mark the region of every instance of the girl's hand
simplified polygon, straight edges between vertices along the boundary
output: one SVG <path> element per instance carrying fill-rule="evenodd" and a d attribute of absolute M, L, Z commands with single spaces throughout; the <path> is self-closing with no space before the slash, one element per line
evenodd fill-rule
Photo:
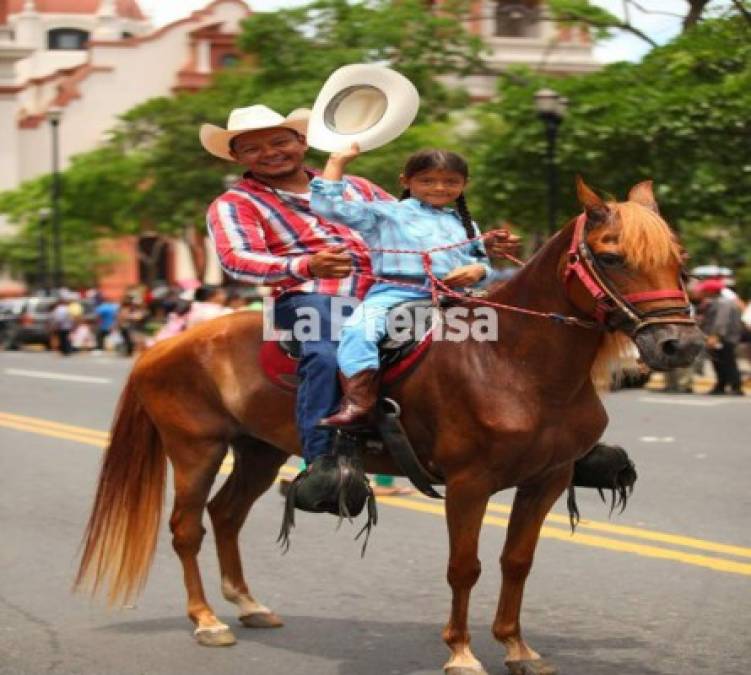
<path fill-rule="evenodd" d="M 450 288 L 465 287 L 471 286 L 483 279 L 486 273 L 485 267 L 481 264 L 469 264 L 471 265 L 461 266 L 454 269 L 445 277 L 441 281 Z"/>
<path fill-rule="evenodd" d="M 355 159 L 360 153 L 360 146 L 353 142 L 349 150 L 333 153 L 331 153 L 323 172 L 322 177 L 328 180 L 341 180 L 344 170 L 348 163 Z"/>

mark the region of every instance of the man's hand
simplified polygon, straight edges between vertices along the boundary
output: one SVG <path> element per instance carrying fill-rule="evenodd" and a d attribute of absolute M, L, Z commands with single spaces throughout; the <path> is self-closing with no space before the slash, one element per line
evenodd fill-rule
<path fill-rule="evenodd" d="M 505 254 L 515 255 L 519 250 L 521 242 L 521 238 L 513 234 L 506 228 L 502 228 L 483 240 L 489 257 L 494 258 L 503 258 Z"/>
<path fill-rule="evenodd" d="M 360 154 L 360 146 L 356 143 L 352 143 L 349 150 L 332 153 L 329 158 L 322 174 L 323 178 L 329 180 L 341 180 L 343 176 L 344 170 L 347 165 Z"/>
<path fill-rule="evenodd" d="M 717 335 L 707 335 L 705 342 L 707 349 L 712 350 L 717 350 L 721 349 L 723 345 L 721 338 Z"/>
<path fill-rule="evenodd" d="M 485 267 L 481 264 L 469 264 L 471 265 L 461 266 L 454 269 L 441 280 L 444 284 L 451 288 L 472 286 L 483 278 L 486 273 Z"/>
<path fill-rule="evenodd" d="M 320 251 L 311 257 L 308 264 L 310 272 L 314 277 L 321 278 L 343 278 L 349 276 L 352 272 L 352 261 L 346 247 L 342 245 L 338 245 Z"/>

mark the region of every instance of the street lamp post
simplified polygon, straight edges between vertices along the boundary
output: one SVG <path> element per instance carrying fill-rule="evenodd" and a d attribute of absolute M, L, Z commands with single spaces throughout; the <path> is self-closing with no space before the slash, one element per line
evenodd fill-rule
<path fill-rule="evenodd" d="M 46 227 L 52 213 L 51 209 L 47 207 L 43 207 L 38 210 L 39 237 L 38 240 L 39 251 L 38 274 L 39 287 L 44 295 L 48 295 L 50 288 L 48 258 L 48 251 Z"/>
<path fill-rule="evenodd" d="M 548 190 L 548 217 L 547 234 L 551 235 L 556 229 L 558 186 L 558 179 L 556 159 L 556 147 L 558 130 L 565 116 L 569 100 L 550 89 L 541 89 L 535 95 L 535 105 L 539 118 L 544 122 L 547 142 L 546 158 Z"/>
<path fill-rule="evenodd" d="M 47 118 L 51 126 L 52 136 L 52 191 L 51 195 L 52 211 L 53 264 L 53 281 L 55 288 L 60 289 L 63 285 L 64 280 L 62 258 L 62 247 L 60 213 L 60 203 L 61 189 L 59 165 L 59 126 L 62 115 L 62 109 L 58 107 L 48 109 Z"/>

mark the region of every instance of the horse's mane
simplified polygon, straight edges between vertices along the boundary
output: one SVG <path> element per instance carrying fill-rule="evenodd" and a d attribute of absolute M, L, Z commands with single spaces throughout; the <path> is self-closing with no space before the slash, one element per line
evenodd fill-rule
<path fill-rule="evenodd" d="M 670 227 L 658 213 L 635 202 L 628 201 L 619 203 L 609 203 L 608 206 L 620 216 L 620 243 L 628 263 L 639 270 L 648 270 L 665 265 L 672 260 L 680 260 L 682 256 L 682 250 Z"/>

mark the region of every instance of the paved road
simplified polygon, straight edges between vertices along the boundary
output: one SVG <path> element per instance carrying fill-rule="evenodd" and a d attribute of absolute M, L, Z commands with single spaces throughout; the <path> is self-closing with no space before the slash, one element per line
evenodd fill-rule
<path fill-rule="evenodd" d="M 115 612 L 70 592 L 80 535 L 90 507 L 105 432 L 129 363 L 109 357 L 82 356 L 67 360 L 39 353 L 0 353 L 0 382 L 0 673 L 105 674 L 282 673 L 313 675 L 421 675 L 439 672 L 447 653 L 439 637 L 448 610 L 449 592 L 444 580 L 447 544 L 439 505 L 417 497 L 381 501 L 381 520 L 363 561 L 348 525 L 337 532 L 332 518 L 302 514 L 290 553 L 282 557 L 274 541 L 281 516 L 280 498 L 271 492 L 258 503 L 241 537 L 247 571 L 256 596 L 283 616 L 287 626 L 270 632 L 237 628 L 238 645 L 215 651 L 193 644 L 185 611 L 180 568 L 164 524 L 149 584 L 135 607 Z M 586 521 L 573 538 L 566 530 L 564 505 L 559 503 L 546 528 L 526 594 L 523 619 L 530 644 L 556 661 L 563 675 L 650 675 L 722 673 L 726 675 L 746 673 L 751 655 L 751 549 L 748 423 L 751 407 L 748 399 L 659 395 L 648 391 L 627 391 L 606 397 L 612 421 L 606 438 L 629 448 L 640 474 L 637 490 L 626 513 L 609 521 L 607 511 L 593 494 L 579 498 Z M 471 622 L 475 652 L 492 675 L 503 673 L 502 652 L 488 631 L 497 600 L 499 577 L 497 562 L 510 495 L 499 495 L 490 508 L 480 547 L 484 572 L 473 594 Z M 220 599 L 216 558 L 209 534 L 201 558 L 207 590 L 220 616 L 233 625 L 233 608 Z"/>

